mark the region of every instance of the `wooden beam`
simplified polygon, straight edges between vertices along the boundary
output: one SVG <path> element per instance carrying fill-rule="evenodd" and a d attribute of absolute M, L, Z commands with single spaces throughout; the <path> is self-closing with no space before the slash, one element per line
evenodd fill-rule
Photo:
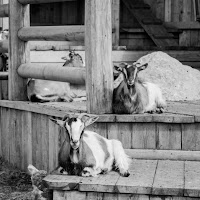
<path fill-rule="evenodd" d="M 190 21 L 192 22 L 165 22 L 164 24 L 166 28 L 173 28 L 186 30 L 199 29 L 200 29 L 200 23 L 198 22 L 194 22 Z"/>
<path fill-rule="evenodd" d="M 18 0 L 19 3 L 24 4 L 34 4 L 49 3 L 64 2 L 67 1 L 77 1 L 75 0 Z"/>
<path fill-rule="evenodd" d="M 30 26 L 30 16 L 29 5 L 24 6 L 17 1 L 19 0 L 13 0 L 9 2 L 9 25 L 10 29 L 9 34 L 9 64 L 10 62 L 9 71 L 9 100 L 27 100 L 26 91 L 26 84 L 27 80 L 20 77 L 18 73 L 17 72 L 18 67 L 23 63 L 28 63 L 30 59 L 30 52 L 28 43 L 23 41 L 18 38 L 17 34 L 20 28 Z"/>
<path fill-rule="evenodd" d="M 86 69 L 87 78 L 86 79 L 87 103 L 87 112 L 97 114 L 112 113 L 112 104 L 113 82 L 113 75 L 112 52 L 112 31 L 111 8 L 111 0 L 103 0 L 99 1 L 93 0 L 85 0 L 85 35 L 88 37 L 85 37 Z"/>
<path fill-rule="evenodd" d="M 83 41 L 84 39 L 84 26 L 81 26 L 76 25 L 72 26 L 42 26 L 28 27 L 24 27 L 19 30 L 18 35 L 19 38 L 24 41 L 42 40 L 61 41 Z"/>
<path fill-rule="evenodd" d="M 113 46 L 119 46 L 120 30 L 120 0 L 112 0 L 112 28 L 114 29 L 113 38 Z"/>
<path fill-rule="evenodd" d="M 156 160 L 167 160 L 192 161 L 200 161 L 200 151 L 192 151 L 174 150 L 155 150 L 147 149 L 149 150 L 139 149 L 126 149 L 126 153 L 132 158 L 135 159 L 139 159 Z"/>
<path fill-rule="evenodd" d="M 39 63 L 25 63 L 27 64 L 23 64 L 18 68 L 18 72 L 21 77 L 26 78 L 33 78 L 46 80 L 50 80 L 68 82 L 75 84 L 84 85 L 85 83 L 85 70 L 84 68 L 66 67 L 61 67 L 61 64 L 47 63 L 43 64 Z"/>
<path fill-rule="evenodd" d="M 8 9 L 9 11 L 8 4 L 2 4 L 0 7 L 0 17 L 8 17 L 9 16 L 9 12 Z"/>

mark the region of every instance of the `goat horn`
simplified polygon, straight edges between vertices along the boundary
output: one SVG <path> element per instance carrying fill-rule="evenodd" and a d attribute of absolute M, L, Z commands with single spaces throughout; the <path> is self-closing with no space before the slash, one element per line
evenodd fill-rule
<path fill-rule="evenodd" d="M 77 117 L 80 119 L 82 119 L 83 116 L 88 116 L 88 117 L 90 116 L 86 113 L 82 113 Z"/>

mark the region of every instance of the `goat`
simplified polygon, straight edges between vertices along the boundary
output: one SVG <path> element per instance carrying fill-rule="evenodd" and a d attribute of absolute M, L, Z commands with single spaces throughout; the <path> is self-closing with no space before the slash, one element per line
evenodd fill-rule
<path fill-rule="evenodd" d="M 27 96 L 30 101 L 35 102 L 50 102 L 54 101 L 58 102 L 61 101 L 70 102 L 74 100 L 75 98 L 80 97 L 76 94 L 75 93 L 76 89 L 71 89 L 70 84 L 67 82 L 50 81 L 46 80 L 34 79 L 29 79 L 27 83 Z M 78 64 L 81 68 L 83 66 L 83 62 L 81 56 L 78 54 L 73 53 L 75 52 L 70 51 L 69 55 L 70 59 L 67 63 L 69 64 L 67 65 L 65 61 L 64 67 L 65 66 L 72 66 L 76 65 L 77 68 Z"/>
<path fill-rule="evenodd" d="M 148 112 L 151 113 L 155 112 L 162 113 L 165 106 L 166 106 L 166 102 L 162 95 L 161 88 L 160 90 L 159 86 L 153 83 L 142 81 L 142 80 L 138 78 L 138 72 L 147 68 L 148 64 L 147 63 L 143 64 L 141 64 L 137 62 L 136 62 L 132 64 L 134 65 L 129 65 L 126 63 L 121 63 L 121 67 L 123 70 L 124 77 L 123 86 L 122 88 L 118 87 L 117 90 L 116 94 L 121 97 L 120 98 L 120 102 L 123 106 L 126 109 L 124 109 L 127 114 L 135 114 Z M 115 109 L 117 108 L 112 109 L 116 112 L 121 112 Z"/>
<path fill-rule="evenodd" d="M 80 114 L 78 117 L 67 115 L 61 120 L 52 118 L 51 120 L 62 127 L 64 127 L 66 132 L 66 138 L 61 147 L 59 153 L 58 158 L 59 166 L 63 168 L 69 175 L 92 176 L 94 177 L 102 173 L 107 173 L 113 169 L 117 169 L 121 175 L 126 177 L 129 176 L 129 164 L 130 160 L 128 156 L 126 155 L 124 150 L 120 141 L 116 140 L 110 140 L 103 137 L 96 133 L 91 131 L 85 130 L 85 128 L 96 121 L 99 118 L 95 116 L 89 116 L 86 114 Z"/>
<path fill-rule="evenodd" d="M 8 69 L 8 57 L 7 53 L 0 53 L 0 71 L 7 71 Z M 8 41 L 9 32 L 8 29 L 6 29 L 0 32 L 0 41 L 6 40 Z"/>
<path fill-rule="evenodd" d="M 28 166 L 28 170 L 31 176 L 31 179 L 33 190 L 31 195 L 32 199 L 37 200 L 44 200 L 51 199 L 52 195 L 51 191 L 47 188 L 43 181 L 43 180 L 47 175 L 47 171 L 43 170 L 39 170 L 32 165 L 30 163 Z"/>

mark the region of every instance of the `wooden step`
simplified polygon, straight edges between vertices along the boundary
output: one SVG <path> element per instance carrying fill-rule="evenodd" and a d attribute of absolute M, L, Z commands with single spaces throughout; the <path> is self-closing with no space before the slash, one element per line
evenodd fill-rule
<path fill-rule="evenodd" d="M 187 200 L 191 198 L 196 198 L 200 197 L 200 162 L 192 161 L 180 161 L 158 160 L 138 160 L 134 159 L 131 164 L 129 177 L 122 177 L 116 172 L 111 172 L 107 174 L 96 177 L 83 177 L 63 175 L 48 175 L 44 180 L 47 184 L 54 192 L 54 200 L 56 200 L 60 198 L 64 200 L 78 199 L 87 199 L 84 197 L 90 196 L 93 200 L 94 196 L 108 196 L 113 199 L 128 199 L 130 196 L 134 198 L 135 197 L 140 200 L 145 199 L 143 200 L 151 198 L 152 200 L 157 199 L 172 199 Z"/>

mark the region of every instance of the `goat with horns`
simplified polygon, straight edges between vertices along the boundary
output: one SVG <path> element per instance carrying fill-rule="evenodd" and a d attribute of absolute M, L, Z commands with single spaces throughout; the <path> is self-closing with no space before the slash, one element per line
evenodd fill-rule
<path fill-rule="evenodd" d="M 81 114 L 77 117 L 70 115 L 66 115 L 62 120 L 56 119 L 50 119 L 65 129 L 66 134 L 66 138 L 61 147 L 59 153 L 58 158 L 59 166 L 63 168 L 69 175 L 92 176 L 96 176 L 102 173 L 106 173 L 114 169 L 119 171 L 120 175 L 125 177 L 129 176 L 129 164 L 131 159 L 127 156 L 124 150 L 120 141 L 112 139 L 112 140 L 107 139 L 101 136 L 95 132 L 85 130 L 85 128 L 96 121 L 99 118 L 95 116 L 90 116 L 86 114 Z"/>

